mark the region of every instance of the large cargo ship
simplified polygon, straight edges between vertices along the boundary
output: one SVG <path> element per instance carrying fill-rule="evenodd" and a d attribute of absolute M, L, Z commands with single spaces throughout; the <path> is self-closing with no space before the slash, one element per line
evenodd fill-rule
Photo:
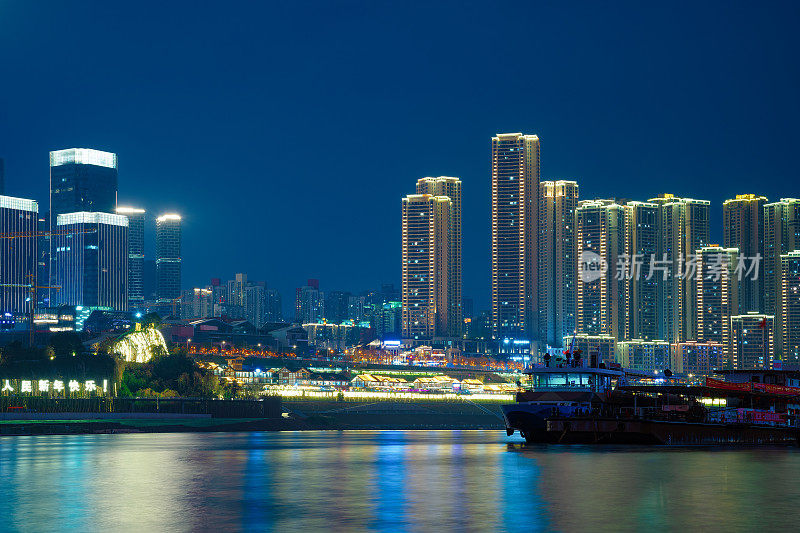
<path fill-rule="evenodd" d="M 768 370 L 740 371 L 720 371 L 721 379 L 707 378 L 702 385 L 668 384 L 631 384 L 630 374 L 621 369 L 589 367 L 574 362 L 532 368 L 527 371 L 527 382 L 517 394 L 516 403 L 502 406 L 508 435 L 518 431 L 528 443 L 593 444 L 718 445 L 738 444 L 753 445 L 798 444 L 798 417 L 800 403 L 800 372 Z"/>

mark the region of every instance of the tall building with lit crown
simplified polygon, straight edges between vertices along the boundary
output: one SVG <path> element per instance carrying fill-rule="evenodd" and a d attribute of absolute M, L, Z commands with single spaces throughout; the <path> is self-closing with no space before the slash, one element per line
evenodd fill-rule
<path fill-rule="evenodd" d="M 626 287 L 625 292 L 625 327 L 624 338 L 629 339 L 655 340 L 659 338 L 658 322 L 659 282 L 657 275 L 648 278 L 652 259 L 656 256 L 658 249 L 658 205 L 653 203 L 629 201 L 624 204 L 625 216 L 625 224 L 626 254 L 628 258 Z"/>
<path fill-rule="evenodd" d="M 726 367 L 736 369 L 772 369 L 774 359 L 774 316 L 756 313 L 749 313 L 730 317 L 731 329 L 731 336 L 729 344 Z"/>
<path fill-rule="evenodd" d="M 50 152 L 49 157 L 50 170 L 49 211 L 46 230 L 54 233 L 57 223 L 57 217 L 62 214 L 81 212 L 99 212 L 114 213 L 117 206 L 118 176 L 117 166 L 118 162 L 116 154 L 98 150 L 82 148 L 72 148 Z M 40 244 L 46 249 L 46 259 L 45 279 L 40 280 L 40 285 L 54 285 L 50 282 L 54 276 L 54 267 L 51 262 L 53 257 L 53 240 L 45 236 Z M 54 289 L 49 289 L 43 300 L 52 304 Z"/>
<path fill-rule="evenodd" d="M 776 355 L 780 360 L 785 345 L 782 339 L 783 331 L 783 318 L 781 310 L 782 286 L 781 274 L 782 264 L 781 256 L 790 252 L 800 249 L 800 199 L 792 198 L 784 198 L 777 202 L 768 203 L 764 206 L 763 225 L 764 255 L 764 267 L 763 290 L 764 313 L 775 315 L 775 333 Z"/>
<path fill-rule="evenodd" d="M 538 294 L 538 302 L 536 306 L 538 322 L 538 332 L 536 336 L 540 341 L 551 347 L 561 347 L 563 338 L 574 333 L 576 326 L 577 243 L 576 236 L 576 210 L 578 205 L 579 189 L 577 182 L 561 180 L 557 181 L 544 181 L 539 184 L 537 272 Z"/>
<path fill-rule="evenodd" d="M 800 250 L 796 250 L 780 256 L 782 265 L 781 271 L 782 291 L 780 314 L 782 329 L 782 341 L 783 345 L 782 360 L 793 365 L 800 364 Z"/>
<path fill-rule="evenodd" d="M 69 305 L 89 307 L 102 307 L 125 312 L 128 308 L 128 270 L 129 230 L 127 217 L 117 214 L 94 212 L 77 212 L 58 215 L 52 249 L 52 262 L 55 281 L 59 289 L 54 291 L 52 298 L 53 305 Z"/>
<path fill-rule="evenodd" d="M 451 199 L 450 218 L 448 225 L 449 233 L 447 238 L 449 246 L 448 261 L 448 276 L 447 299 L 449 303 L 448 334 L 452 336 L 461 336 L 463 332 L 462 287 L 462 184 L 461 180 L 455 177 L 426 177 L 418 180 L 416 186 L 416 193 L 447 197 Z"/>
<path fill-rule="evenodd" d="M 15 317 L 29 314 L 35 302 L 35 295 L 29 288 L 37 284 L 37 254 L 38 206 L 37 201 L 0 195 L 0 234 L 4 238 L 0 238 L 0 323 L 9 322 L 9 327 Z"/>
<path fill-rule="evenodd" d="M 625 208 L 612 200 L 587 200 L 581 201 L 576 211 L 577 217 L 577 244 L 578 260 L 584 262 L 587 256 L 595 254 L 608 266 L 604 272 L 600 272 L 596 278 L 590 279 L 581 276 L 577 284 L 576 298 L 577 304 L 576 326 L 578 334 L 597 335 L 610 335 L 619 340 L 624 339 L 625 325 L 625 295 L 627 283 L 624 277 L 617 276 L 616 269 L 620 259 L 625 254 L 626 236 Z"/>
<path fill-rule="evenodd" d="M 130 304 L 131 307 L 141 306 L 144 301 L 143 276 L 144 272 L 145 246 L 144 229 L 145 231 L 145 210 L 140 208 L 119 206 L 116 210 L 116 213 L 127 217 L 129 222 L 129 247 L 128 270 L 128 288 Z"/>
<path fill-rule="evenodd" d="M 498 135 L 492 138 L 491 171 L 492 203 L 491 242 L 492 278 L 492 335 L 494 339 L 516 338 L 529 339 L 533 336 L 536 320 L 535 304 L 538 300 L 537 287 L 537 249 L 538 189 L 540 178 L 540 142 L 538 136 L 513 133 Z"/>
<path fill-rule="evenodd" d="M 450 325 L 451 306 L 461 304 L 449 300 L 450 247 L 448 239 L 451 234 L 449 227 L 453 202 L 449 197 L 426 194 L 407 195 L 402 202 L 402 280 L 403 336 L 407 338 L 428 338 L 436 336 L 452 336 L 452 331 L 460 331 L 460 320 L 458 325 Z"/>
<path fill-rule="evenodd" d="M 658 251 L 656 257 L 660 267 L 666 265 L 670 268 L 670 273 L 665 280 L 659 271 L 659 300 L 657 317 L 659 338 L 674 342 L 696 338 L 696 333 L 693 329 L 693 308 L 691 304 L 696 298 L 694 285 L 692 281 L 680 275 L 689 256 L 710 243 L 710 229 L 709 225 L 710 205 L 709 201 L 675 197 L 670 194 L 664 194 L 647 202 L 659 205 L 658 224 Z"/>
<path fill-rule="evenodd" d="M 196 319 L 212 317 L 214 304 L 213 299 L 213 292 L 211 288 L 195 288 L 183 292 L 181 304 L 181 318 L 185 320 L 188 319 Z"/>
<path fill-rule="evenodd" d="M 156 260 L 157 298 L 161 301 L 172 301 L 181 296 L 181 268 L 182 264 L 181 253 L 181 216 L 177 214 L 165 214 L 158 217 L 156 221 Z"/>
<path fill-rule="evenodd" d="M 118 179 L 116 154 L 92 149 L 74 148 L 50 152 L 50 215 L 52 224 L 56 223 L 58 215 L 76 212 L 101 212 L 114 213 L 117 206 L 117 193 Z"/>
<path fill-rule="evenodd" d="M 722 248 L 718 246 L 706 246 L 696 251 L 696 273 L 691 281 L 695 283 L 696 300 L 690 303 L 694 313 L 692 329 L 697 332 L 695 340 L 706 342 L 717 342 L 729 347 L 731 335 L 731 317 L 740 314 L 738 283 L 738 277 L 735 272 L 739 253 L 738 248 Z M 691 274 L 687 268 L 687 276 Z"/>
<path fill-rule="evenodd" d="M 767 201 L 767 197 L 751 194 L 744 194 L 728 200 L 723 203 L 723 245 L 727 248 L 737 248 L 740 254 L 749 261 L 751 258 L 760 257 L 758 261 L 758 270 L 750 275 L 743 277 L 739 285 L 739 304 L 743 312 L 761 312 L 764 307 L 764 294 L 763 290 L 764 268 L 763 258 L 764 252 L 763 224 L 764 206 Z"/>

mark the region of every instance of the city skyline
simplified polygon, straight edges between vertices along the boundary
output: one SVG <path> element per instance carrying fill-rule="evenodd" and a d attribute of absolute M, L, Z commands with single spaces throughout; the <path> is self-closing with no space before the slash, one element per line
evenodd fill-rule
<path fill-rule="evenodd" d="M 712 242 L 723 244 L 719 203 L 743 193 L 763 194 L 772 202 L 799 194 L 790 189 L 797 108 L 774 103 L 786 100 L 799 75 L 789 53 L 798 43 L 787 27 L 797 8 L 788 4 L 772 10 L 727 10 L 720 28 L 718 10 L 702 6 L 689 22 L 668 7 L 632 6 L 621 20 L 589 4 L 567 27 L 552 6 L 522 6 L 522 13 L 503 6 L 489 13 L 471 5 L 459 6 L 459 12 L 431 5 L 422 19 L 402 10 L 390 19 L 384 6 L 359 8 L 333 34 L 316 15 L 306 19 L 310 37 L 295 51 L 292 24 L 282 29 L 280 21 L 302 8 L 262 6 L 219 14 L 211 25 L 207 9 L 200 7 L 191 15 L 213 42 L 231 41 L 219 50 L 193 49 L 183 30 L 169 29 L 125 7 L 39 5 L 34 9 L 3 3 L 2 34 L 14 39 L 15 48 L 2 51 L 6 74 L 17 82 L 0 88 L 4 101 L 16 103 L 3 111 L 5 126 L 0 133 L 0 155 L 5 161 L 6 195 L 36 199 L 45 210 L 47 152 L 82 145 L 119 154 L 119 201 L 158 213 L 176 211 L 184 215 L 186 285 L 201 286 L 207 282 L 206 264 L 218 264 L 216 275 L 229 276 L 243 270 L 288 294 L 305 278 L 322 278 L 326 285 L 355 291 L 389 282 L 400 284 L 396 199 L 408 193 L 408 181 L 431 175 L 459 175 L 464 185 L 464 285 L 463 295 L 474 299 L 476 309 L 489 309 L 490 290 L 485 278 L 490 262 L 490 243 L 486 139 L 501 131 L 537 133 L 543 144 L 542 180 L 577 180 L 583 198 L 631 197 L 644 201 L 663 192 L 712 202 Z M 496 41 L 521 49 L 533 42 L 545 52 L 531 71 L 510 69 L 510 59 L 494 60 Z M 232 224 L 269 230 L 270 242 L 250 249 L 225 239 L 223 229 Z M 83 62 L 55 63 L 43 52 L 56 42 L 64 57 L 91 57 L 108 67 L 103 74 Z M 295 164 L 305 135 L 319 135 L 328 138 L 303 168 Z M 770 28 L 771 41 L 731 40 L 723 51 L 711 43 L 750 31 L 753 26 Z M 343 238 L 321 240 L 313 251 L 302 248 L 297 235 L 312 235 L 323 227 L 336 229 Z M 496 87 L 530 96 L 512 107 L 505 101 L 479 106 Z M 139 41 L 142 29 L 150 29 L 173 55 L 124 44 Z M 71 20 L 78 36 L 95 32 L 106 45 L 98 50 L 95 39 L 66 38 L 60 20 Z M 387 142 L 407 156 L 387 167 L 381 161 Z M 179 20 L 187 11 L 177 4 L 164 7 L 163 20 Z M 344 142 L 362 145 L 360 165 L 353 165 Z M 464 66 L 484 63 L 493 76 L 464 74 Z M 354 259 L 367 242 L 372 253 L 369 265 Z M 399 33 L 405 45 L 391 44 L 380 36 L 386 32 Z M 622 46 L 607 36 L 620 33 L 638 46 Z M 335 95 L 318 89 L 317 79 L 330 79 Z M 302 197 L 307 204 L 303 217 L 295 216 L 294 202 Z M 266 59 L 258 73 L 246 68 L 257 57 Z M 252 20 L 270 20 L 267 38 Z M 348 198 L 357 198 L 358 209 L 341 209 Z M 671 30 L 679 21 L 684 33 L 676 42 Z M 299 108 L 311 104 L 311 113 L 297 121 Z M 337 112 L 329 104 L 332 97 L 345 99 Z M 209 78 L 233 82 L 224 86 L 200 82 Z M 437 137 L 437 143 L 424 142 L 420 132 Z M 381 135 L 372 135 L 381 122 L 389 125 Z M 144 72 L 159 84 L 144 81 L 135 72 Z M 455 15 L 463 28 L 445 23 Z M 429 49 L 442 50 L 421 62 Z M 327 15 L 332 8 L 321 5 L 316 9 Z M 364 38 L 376 45 L 363 51 Z M 272 262 L 276 249 L 286 256 Z M 718 76 L 706 76 L 709 65 Z"/>
<path fill-rule="evenodd" d="M 567 331 L 587 332 L 578 326 L 581 302 L 569 288 L 575 285 L 565 267 L 573 253 L 579 260 L 582 251 L 592 249 L 581 242 L 569 245 L 581 234 L 581 213 L 592 206 L 618 210 L 613 225 L 621 234 L 614 238 L 617 253 L 604 259 L 610 264 L 617 263 L 617 256 L 642 255 L 646 272 L 650 256 L 659 257 L 668 249 L 673 271 L 680 271 L 683 253 L 702 252 L 703 247 L 720 245 L 711 241 L 713 208 L 711 202 L 663 193 L 647 202 L 622 198 L 600 199 L 579 199 L 577 181 L 536 181 L 534 174 L 539 174 L 540 142 L 537 135 L 515 133 L 492 136 L 492 152 L 495 158 L 499 139 L 505 139 L 509 146 L 531 146 L 521 150 L 520 170 L 533 163 L 529 186 L 535 199 L 526 217 L 531 220 L 519 226 L 533 235 L 528 245 L 532 266 L 524 293 L 534 310 L 523 335 L 555 346 Z M 757 254 L 762 257 L 756 278 L 738 283 L 737 307 L 743 312 L 770 308 L 770 276 L 779 271 L 769 263 L 779 260 L 781 255 L 796 248 L 797 211 L 800 200 L 782 197 L 776 202 L 758 194 L 746 193 L 723 201 L 721 205 L 723 241 L 734 251 L 750 258 Z M 130 258 L 144 259 L 146 245 L 145 228 L 154 225 L 155 263 L 173 261 L 179 263 L 168 296 L 158 296 L 163 303 L 180 296 L 188 287 L 181 283 L 181 215 L 167 212 L 148 221 L 145 209 L 126 206 L 117 207 L 117 154 L 84 148 L 74 148 L 50 152 L 51 179 L 51 205 L 59 186 L 53 183 L 53 169 L 72 168 L 58 183 L 70 180 L 68 191 L 81 190 L 80 195 L 68 202 L 66 211 L 77 212 L 92 207 L 99 188 L 90 182 L 99 171 L 112 169 L 114 182 L 110 189 L 100 181 L 99 193 L 106 195 L 107 211 L 125 215 L 134 228 Z M 665 294 L 664 299 L 678 301 L 679 306 L 655 311 L 655 320 L 636 316 L 653 304 L 654 295 L 641 296 L 645 281 L 634 280 L 615 295 L 619 302 L 619 313 L 626 313 L 626 319 L 614 318 L 612 327 L 619 338 L 667 338 L 684 341 L 698 338 L 696 311 L 697 295 L 694 285 L 674 279 L 653 288 Z M 447 210 L 447 233 L 454 232 L 447 240 L 450 255 L 458 259 L 449 262 L 447 279 L 454 279 L 453 288 L 446 289 L 449 301 L 459 301 L 448 318 L 449 323 L 460 322 L 461 292 L 461 212 L 462 182 L 457 177 L 417 178 L 417 195 L 406 195 L 404 203 L 413 197 L 448 195 L 453 199 Z M 174 259 L 159 258 L 160 230 L 171 223 L 175 228 Z M 142 266 L 133 261 L 129 272 L 134 285 L 142 283 Z M 754 285 L 746 299 L 742 292 L 747 285 Z M 771 252 L 775 242 L 782 242 L 779 252 Z M 214 270 L 205 282 L 220 274 Z M 363 292 L 366 286 L 361 285 L 354 293 Z M 752 295 L 756 292 L 764 292 L 757 298 Z"/>
<path fill-rule="evenodd" d="M 303 2 L 171 0 L 0 0 L 0 460 L 3 531 L 63 531 L 488 531 L 795 530 L 800 441 L 800 128 L 800 1 L 647 2 L 633 0 L 552 2 L 309 0 Z"/>

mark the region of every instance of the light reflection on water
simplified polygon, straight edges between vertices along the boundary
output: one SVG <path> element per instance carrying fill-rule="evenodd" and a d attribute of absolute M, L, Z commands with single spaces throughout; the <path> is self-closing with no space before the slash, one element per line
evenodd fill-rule
<path fill-rule="evenodd" d="M 186 530 L 294 530 L 473 531 L 698 530 L 795 530 L 800 499 L 800 449 L 613 448 L 526 446 L 498 431 L 365 431 L 335 432 L 96 435 L 17 437 L 0 437 L 0 529 L 35 531 L 56 529 L 177 531 Z"/>

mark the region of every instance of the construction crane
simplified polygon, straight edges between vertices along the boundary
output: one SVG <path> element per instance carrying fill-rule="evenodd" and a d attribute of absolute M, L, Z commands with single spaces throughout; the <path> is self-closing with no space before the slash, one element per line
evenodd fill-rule
<path fill-rule="evenodd" d="M 30 304 L 29 327 L 29 346 L 33 347 L 35 330 L 34 323 L 37 290 L 42 289 L 51 289 L 60 290 L 61 286 L 38 285 L 38 269 L 34 269 L 33 273 L 26 276 L 31 279 L 30 283 L 23 284 L 9 283 L 0 283 L 0 287 L 19 288 L 28 288 L 30 292 L 29 300 Z M 25 238 L 36 238 L 94 233 L 97 230 L 77 230 L 79 231 L 57 232 L 30 232 L 4 233 L 0 234 L 0 239 L 6 239 L 11 240 Z"/>
<path fill-rule="evenodd" d="M 35 331 L 34 322 L 36 298 L 37 290 L 42 289 L 51 289 L 60 290 L 62 286 L 41 286 L 37 285 L 35 280 L 36 276 L 35 274 L 30 274 L 27 276 L 35 279 L 31 283 L 25 284 L 14 284 L 0 283 L 0 287 L 19 288 L 28 288 L 30 293 L 28 299 L 30 303 L 29 324 L 29 346 L 33 348 L 34 340 L 34 333 Z"/>

